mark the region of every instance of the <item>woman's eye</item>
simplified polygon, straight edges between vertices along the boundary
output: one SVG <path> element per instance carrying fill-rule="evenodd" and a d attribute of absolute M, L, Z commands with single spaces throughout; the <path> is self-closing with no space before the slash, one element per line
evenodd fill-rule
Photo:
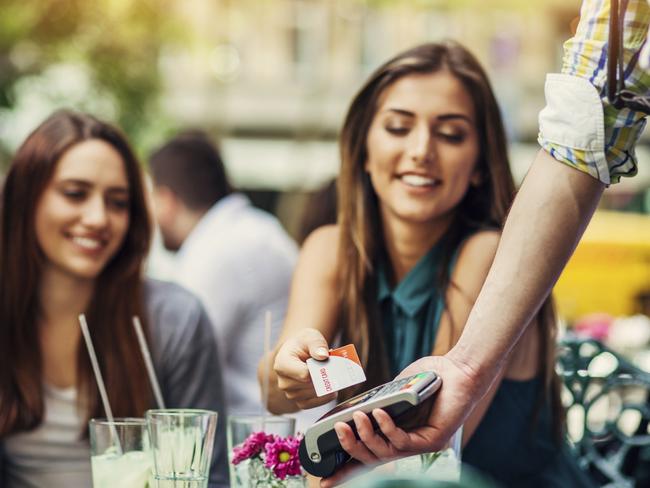
<path fill-rule="evenodd" d="M 442 138 L 444 140 L 448 142 L 455 143 L 461 143 L 464 139 L 465 138 L 464 134 L 460 133 L 459 133 L 438 132 L 438 136 Z"/>
<path fill-rule="evenodd" d="M 108 200 L 108 204 L 111 208 L 122 211 L 128 209 L 130 204 L 129 200 L 126 198 L 113 198 Z"/>
<path fill-rule="evenodd" d="M 411 130 L 407 127 L 403 126 L 388 126 L 384 129 L 391 134 L 400 136 L 408 134 L 409 130 Z"/>
<path fill-rule="evenodd" d="M 75 201 L 79 201 L 84 199 L 87 193 L 83 190 L 71 189 L 63 189 L 62 192 L 63 196 L 67 198 L 68 199 Z"/>

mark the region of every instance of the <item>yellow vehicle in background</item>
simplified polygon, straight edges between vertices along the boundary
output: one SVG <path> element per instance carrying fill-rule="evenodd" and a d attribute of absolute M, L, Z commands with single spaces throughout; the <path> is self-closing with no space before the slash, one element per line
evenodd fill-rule
<path fill-rule="evenodd" d="M 570 323 L 582 316 L 593 313 L 601 312 L 616 316 L 626 316 L 641 312 L 640 296 L 650 294 L 650 215 L 605 211 L 597 211 L 575 252 L 554 288 L 554 294 L 561 317 Z"/>

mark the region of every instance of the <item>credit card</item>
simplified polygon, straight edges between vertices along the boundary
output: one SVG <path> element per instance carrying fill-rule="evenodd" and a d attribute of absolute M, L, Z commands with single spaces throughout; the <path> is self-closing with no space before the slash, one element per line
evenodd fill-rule
<path fill-rule="evenodd" d="M 362 382 L 366 380 L 365 374 L 354 345 L 350 344 L 329 351 L 329 358 L 325 360 L 317 360 L 310 358 L 306 361 L 317 396 L 323 396 Z"/>

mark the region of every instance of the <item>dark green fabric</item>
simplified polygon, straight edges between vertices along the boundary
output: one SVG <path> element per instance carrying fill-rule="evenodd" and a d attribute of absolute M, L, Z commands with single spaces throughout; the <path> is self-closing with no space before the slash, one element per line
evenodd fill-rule
<path fill-rule="evenodd" d="M 527 381 L 503 380 L 481 423 L 462 453 L 462 461 L 476 468 L 504 486 L 511 487 L 588 487 L 595 486 L 580 470 L 575 461 L 568 452 L 568 445 L 560 447 L 552 443 L 551 410 L 546 406 L 540 410 L 534 430 L 531 424 L 540 386 L 538 378 Z M 394 375 L 417 359 L 431 354 L 438 330 L 441 315 L 444 308 L 443 291 L 438 289 L 437 283 L 441 261 L 441 244 L 436 244 L 394 288 L 390 286 L 389 269 L 384 262 L 378 268 L 377 280 L 378 300 L 391 368 Z M 455 262 L 455 257 L 451 264 L 452 269 Z"/>
<path fill-rule="evenodd" d="M 379 470 L 365 474 L 359 476 L 355 474 L 354 483 L 355 488 L 499 488 L 501 486 L 489 480 L 478 472 L 470 467 L 464 465 L 462 478 L 457 481 L 439 480 L 428 478 L 416 472 L 409 474 L 404 473 L 398 474 L 392 474 L 385 472 L 379 472 Z"/>
<path fill-rule="evenodd" d="M 568 443 L 558 446 L 553 440 L 551 411 L 547 404 L 537 411 L 537 419 L 533 427 L 532 421 L 536 409 L 538 393 L 541 387 L 541 379 L 522 381 L 503 379 L 492 402 L 477 429 L 463 451 L 462 460 L 508 487 L 550 487 L 589 487 L 596 486 L 578 466 L 575 459 L 570 453 Z"/>
<path fill-rule="evenodd" d="M 435 284 L 440 258 L 441 245 L 437 244 L 422 257 L 414 267 L 395 288 L 391 289 L 387 266 L 381 265 L 378 270 L 378 295 L 380 315 L 383 319 L 383 327 L 392 375 L 395 376 L 415 359 L 431 354 L 437 332 L 442 310 L 442 301 Z M 429 324 L 425 328 L 422 324 Z"/>

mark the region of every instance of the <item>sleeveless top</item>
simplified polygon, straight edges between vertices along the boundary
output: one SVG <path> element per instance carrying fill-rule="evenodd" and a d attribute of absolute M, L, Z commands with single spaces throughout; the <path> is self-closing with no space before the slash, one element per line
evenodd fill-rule
<path fill-rule="evenodd" d="M 569 452 L 568 442 L 559 447 L 553 440 L 552 419 L 550 405 L 543 405 L 538 411 L 534 427 L 532 421 L 542 384 L 540 377 L 524 381 L 503 379 L 483 419 L 462 452 L 462 461 L 506 487 L 588 487 L 595 486 L 581 470 Z M 397 286 L 391 288 L 386 263 L 379 263 L 377 275 L 377 294 L 379 315 L 382 319 L 385 342 L 392 374 L 396 375 L 412 362 L 422 357 L 431 355 L 444 306 L 444 290 L 440 290 L 437 284 L 442 258 L 442 243 L 438 243 L 427 252 Z M 452 257 L 450 268 L 455 264 L 456 256 Z"/>

